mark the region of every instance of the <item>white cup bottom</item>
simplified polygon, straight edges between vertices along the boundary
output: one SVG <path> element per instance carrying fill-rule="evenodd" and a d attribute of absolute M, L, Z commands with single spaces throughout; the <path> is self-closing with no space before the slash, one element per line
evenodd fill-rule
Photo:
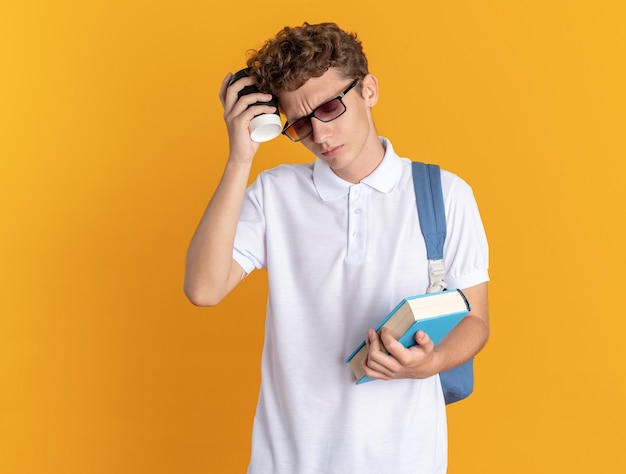
<path fill-rule="evenodd" d="M 280 116 L 276 114 L 263 114 L 253 118 L 250 124 L 250 135 L 252 140 L 256 142 L 263 142 L 268 141 L 280 135 L 282 128 Z"/>

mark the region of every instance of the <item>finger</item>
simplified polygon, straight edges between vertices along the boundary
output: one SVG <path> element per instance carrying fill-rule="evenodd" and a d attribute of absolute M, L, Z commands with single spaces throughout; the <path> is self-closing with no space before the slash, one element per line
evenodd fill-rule
<path fill-rule="evenodd" d="M 249 105 L 255 102 L 256 100 L 249 99 L 249 95 L 256 98 L 257 94 L 251 94 L 245 95 L 240 99 L 238 95 L 240 91 L 246 87 L 254 84 L 255 82 L 252 77 L 242 77 L 230 85 L 233 76 L 230 72 L 223 81 L 221 90 L 220 91 L 220 96 L 226 114 L 240 102 L 246 105 L 239 107 L 238 113 L 240 113 Z"/>
<path fill-rule="evenodd" d="M 270 101 L 272 97 L 271 94 L 259 93 L 253 93 L 241 97 L 239 99 L 235 96 L 235 103 L 230 107 L 230 98 L 227 96 L 225 107 L 224 114 L 227 119 L 230 118 L 240 117 L 245 121 L 250 121 L 254 117 L 261 114 L 271 114 L 277 111 L 277 109 L 274 105 L 262 104 L 255 105 L 259 102 L 266 102 Z"/>
<path fill-rule="evenodd" d="M 380 356 L 389 357 L 381 351 L 375 351 L 369 353 L 362 363 L 364 372 L 367 377 L 381 379 L 389 379 L 389 372 L 386 366 L 378 360 Z"/>
<path fill-rule="evenodd" d="M 388 351 L 390 350 L 390 346 L 394 345 L 394 343 L 399 344 L 398 342 L 393 336 L 391 332 L 388 328 L 384 327 L 383 327 L 380 333 L 380 336 L 381 342 L 385 349 Z"/>
<path fill-rule="evenodd" d="M 372 329 L 369 329 L 368 332 L 368 339 L 367 337 L 368 344 L 370 348 L 370 353 L 373 351 L 382 351 L 383 349 L 378 333 Z"/>
<path fill-rule="evenodd" d="M 391 333 L 387 328 L 383 328 L 381 332 L 381 340 L 387 352 L 396 359 L 402 362 L 408 357 L 407 350 Z"/>
<path fill-rule="evenodd" d="M 222 82 L 220 89 L 219 96 L 220 101 L 223 107 L 225 104 L 226 97 L 226 93 L 228 86 L 228 85 L 233 75 L 230 71 L 226 76 Z"/>
<path fill-rule="evenodd" d="M 364 373 L 366 377 L 379 379 L 384 380 L 388 380 L 391 378 L 388 371 L 385 367 L 380 365 L 375 362 L 368 359 L 364 366 Z"/>
<path fill-rule="evenodd" d="M 420 330 L 415 334 L 415 340 L 418 345 L 426 352 L 430 352 L 430 351 L 434 350 L 434 343 L 424 331 Z"/>
<path fill-rule="evenodd" d="M 371 329 L 368 333 L 369 346 L 368 359 L 367 364 L 369 368 L 389 378 L 397 367 L 397 361 L 393 356 L 389 355 L 380 335 Z"/>

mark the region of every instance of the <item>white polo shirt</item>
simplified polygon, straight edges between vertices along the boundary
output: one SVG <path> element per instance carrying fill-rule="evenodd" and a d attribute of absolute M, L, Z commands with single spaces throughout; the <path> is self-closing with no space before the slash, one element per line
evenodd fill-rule
<path fill-rule="evenodd" d="M 405 296 L 424 293 L 428 285 L 426 251 L 417 216 L 410 160 L 398 157 L 388 140 L 381 138 L 386 151 L 384 159 L 375 172 L 356 185 L 338 178 L 326 164 L 319 160 L 309 165 L 284 165 L 262 172 L 246 193 L 236 237 L 234 257 L 247 273 L 257 268 L 267 268 L 269 288 L 265 341 L 262 360 L 262 380 L 254 424 L 249 474 L 276 474 L 445 473 L 447 464 L 446 412 L 438 375 L 424 380 L 375 381 L 357 386 L 345 359 L 365 337 L 368 327 L 374 327 Z M 488 244 L 471 188 L 457 176 L 444 171 L 442 177 L 448 232 L 444 252 L 448 288 L 464 288 L 488 281 Z"/>

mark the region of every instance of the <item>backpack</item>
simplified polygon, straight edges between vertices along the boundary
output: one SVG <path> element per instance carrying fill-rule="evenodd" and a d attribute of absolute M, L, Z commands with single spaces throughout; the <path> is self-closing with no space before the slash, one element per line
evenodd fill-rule
<path fill-rule="evenodd" d="M 448 289 L 443 279 L 445 271 L 443 260 L 443 248 L 447 232 L 445 212 L 441 182 L 440 169 L 439 165 L 412 162 L 412 171 L 417 207 L 421 230 L 425 240 L 427 252 L 429 277 L 430 285 L 425 293 L 431 293 Z M 446 405 L 467 398 L 472 393 L 474 384 L 473 363 L 473 357 L 459 367 L 439 373 Z"/>

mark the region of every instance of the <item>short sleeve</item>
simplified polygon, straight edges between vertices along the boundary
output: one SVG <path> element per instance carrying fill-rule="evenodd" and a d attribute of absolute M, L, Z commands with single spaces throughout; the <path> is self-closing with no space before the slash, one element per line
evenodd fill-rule
<path fill-rule="evenodd" d="M 263 186 L 262 175 L 258 175 L 260 176 L 250 185 L 246 191 L 237 228 L 234 245 L 233 253 L 233 257 L 247 274 L 256 269 L 264 268 L 266 261 L 266 255 L 265 234 L 266 222 L 263 210 Z"/>
<path fill-rule="evenodd" d="M 449 288 L 465 288 L 489 281 L 488 269 L 489 259 L 488 242 L 475 197 L 471 188 L 468 184 L 456 175 L 443 171 L 442 176 L 442 181 L 446 211 L 447 233 L 444 249 L 444 262 L 446 269 L 446 275 L 445 280 Z"/>

